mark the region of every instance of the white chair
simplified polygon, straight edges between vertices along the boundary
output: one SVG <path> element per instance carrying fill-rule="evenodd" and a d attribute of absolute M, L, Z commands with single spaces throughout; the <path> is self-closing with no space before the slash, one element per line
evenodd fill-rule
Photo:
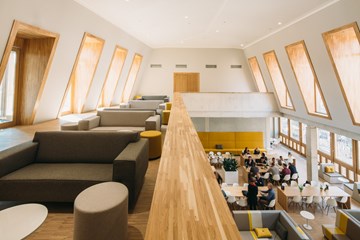
<path fill-rule="evenodd" d="M 268 172 L 264 174 L 265 175 L 260 177 L 263 178 L 264 181 L 266 181 L 266 185 L 269 179 L 270 175 Z"/>
<path fill-rule="evenodd" d="M 210 150 L 209 155 L 214 155 L 214 153 L 215 152 L 211 151 Z"/>
<path fill-rule="evenodd" d="M 313 196 L 310 196 L 306 197 L 306 200 L 304 202 L 306 208 L 310 207 L 311 205 L 312 207 L 313 201 Z"/>
<path fill-rule="evenodd" d="M 217 155 L 220 156 L 223 154 L 221 152 L 217 152 Z"/>
<path fill-rule="evenodd" d="M 298 183 L 297 182 L 292 180 L 290 184 L 291 187 L 298 187 Z"/>
<path fill-rule="evenodd" d="M 334 210 L 336 214 L 337 201 L 336 203 L 336 200 L 333 198 L 329 198 L 326 202 L 326 204 L 325 211 L 327 207 L 328 208 L 327 212 L 327 216 L 328 215 L 330 207 L 331 209 L 331 206 Z"/>
<path fill-rule="evenodd" d="M 228 187 L 228 184 L 226 183 L 222 183 L 221 186 L 221 188 Z"/>
<path fill-rule="evenodd" d="M 315 187 L 319 186 L 319 185 L 317 181 L 313 181 L 312 179 L 311 184 L 311 186 Z"/>
<path fill-rule="evenodd" d="M 348 198 L 349 197 L 345 196 L 343 197 L 338 201 L 337 201 L 343 210 L 344 208 L 347 209 L 347 208 L 346 204 L 348 200 Z"/>
<path fill-rule="evenodd" d="M 291 180 L 293 180 L 297 182 L 299 177 L 298 174 L 299 173 L 295 173 L 291 176 Z"/>
<path fill-rule="evenodd" d="M 322 200 L 321 196 L 314 196 L 313 199 L 314 209 L 314 213 L 316 209 L 316 206 L 320 206 L 319 207 L 321 211 L 322 212 L 323 212 L 322 201 Z"/>
<path fill-rule="evenodd" d="M 237 183 L 233 183 L 233 187 L 238 186 L 240 185 Z"/>
<path fill-rule="evenodd" d="M 264 207 L 265 205 L 265 209 L 271 210 L 269 209 L 275 210 L 275 206 L 276 202 L 274 198 L 273 201 L 272 199 L 268 205 L 265 204 Z"/>
<path fill-rule="evenodd" d="M 305 187 L 310 187 L 312 185 L 307 183 L 306 182 Z"/>
<path fill-rule="evenodd" d="M 228 204 L 230 209 L 232 210 L 236 210 L 235 209 L 234 203 L 236 203 L 236 199 L 235 196 L 230 195 L 229 197 L 228 195 L 227 202 Z"/>
<path fill-rule="evenodd" d="M 279 174 L 275 174 L 272 178 L 274 185 L 279 185 L 280 181 L 280 175 Z"/>
<path fill-rule="evenodd" d="M 243 185 L 244 189 L 246 187 L 247 188 L 249 184 L 248 183 L 244 183 Z"/>
<path fill-rule="evenodd" d="M 236 202 L 240 208 L 241 209 L 247 209 L 248 203 L 247 204 L 247 199 L 244 197 L 241 198 Z"/>
<path fill-rule="evenodd" d="M 289 205 L 289 208 L 292 203 L 294 206 L 294 207 L 296 206 L 300 206 L 298 207 L 302 208 L 302 202 L 303 204 L 302 199 L 302 197 L 300 196 L 294 196 L 292 200 Z"/>
<path fill-rule="evenodd" d="M 287 175 L 285 175 L 282 182 L 286 182 L 286 183 L 290 182 L 291 175 L 289 174 Z"/>
<path fill-rule="evenodd" d="M 286 183 L 282 183 L 281 186 L 288 187 L 288 184 Z"/>

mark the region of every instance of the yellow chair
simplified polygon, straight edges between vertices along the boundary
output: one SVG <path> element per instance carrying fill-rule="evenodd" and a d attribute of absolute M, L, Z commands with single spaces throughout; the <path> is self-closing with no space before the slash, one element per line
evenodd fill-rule
<path fill-rule="evenodd" d="M 149 141 L 149 158 L 150 160 L 158 158 L 161 156 L 162 149 L 161 144 L 162 140 L 161 139 L 161 133 L 160 131 L 156 131 L 153 130 L 149 131 L 145 131 L 140 133 L 140 136 L 143 138 L 147 138 Z"/>
<path fill-rule="evenodd" d="M 162 124 L 164 125 L 168 125 L 169 120 L 170 116 L 170 110 L 163 110 L 162 115 Z"/>
<path fill-rule="evenodd" d="M 172 103 L 170 102 L 166 102 L 165 106 L 165 110 L 171 110 L 172 106 Z"/>

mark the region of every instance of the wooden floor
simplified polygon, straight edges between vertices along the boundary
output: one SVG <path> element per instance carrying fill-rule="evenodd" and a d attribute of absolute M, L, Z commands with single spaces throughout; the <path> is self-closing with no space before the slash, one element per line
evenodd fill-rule
<path fill-rule="evenodd" d="M 26 239 L 37 240 L 45 240 L 72 239 L 73 231 L 73 209 L 72 204 L 45 203 L 49 210 L 49 214 L 43 225 Z M 157 159 L 149 162 L 149 167 L 145 177 L 145 182 L 134 210 L 129 213 L 129 239 L 144 239 L 149 215 L 149 213 L 159 166 L 161 160 Z M 34 132 L 38 130 L 42 131 L 59 129 L 59 121 L 55 120 L 32 126 L 23 126 L 0 131 L 0 151 L 4 149 L 32 139 Z M 313 229 L 312 231 L 307 231 L 313 239 L 318 240 L 323 239 L 321 228 L 321 224 L 334 224 L 335 220 L 335 213 L 331 210 L 329 215 L 323 214 L 318 208 L 315 213 L 315 220 L 309 222 Z M 290 216 L 299 224 L 304 224 L 305 220 L 299 214 L 300 210 L 291 208 L 289 212 Z M 302 157 L 297 157 L 298 170 L 306 167 L 306 162 Z M 0 210 L 19 203 L 9 202 L 0 202 Z M 281 147 L 276 150 L 280 154 L 286 155 L 288 149 Z M 352 201 L 352 209 L 360 209 L 360 205 L 357 201 Z M 242 177 L 239 175 L 240 184 L 242 184 Z M 277 209 L 282 209 L 277 203 Z M 306 180 L 306 177 L 301 178 Z"/>

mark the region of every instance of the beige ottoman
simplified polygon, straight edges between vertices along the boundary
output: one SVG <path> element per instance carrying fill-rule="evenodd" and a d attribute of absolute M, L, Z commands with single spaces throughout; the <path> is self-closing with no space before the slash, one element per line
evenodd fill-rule
<path fill-rule="evenodd" d="M 68 123 L 62 124 L 61 126 L 61 130 L 64 131 L 72 131 L 76 130 L 74 131 L 78 130 L 78 123 L 70 122 Z"/>
<path fill-rule="evenodd" d="M 128 190 L 126 186 L 120 183 L 114 182 L 103 183 L 97 184 L 86 189 L 77 196 L 74 203 L 74 239 L 77 240 L 112 240 L 127 239 L 128 223 Z"/>

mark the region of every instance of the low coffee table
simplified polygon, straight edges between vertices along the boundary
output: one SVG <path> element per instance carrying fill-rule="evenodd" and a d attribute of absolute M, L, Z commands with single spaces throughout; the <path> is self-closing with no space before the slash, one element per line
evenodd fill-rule
<path fill-rule="evenodd" d="M 29 235 L 33 232 L 43 223 L 47 216 L 48 212 L 47 208 L 40 204 L 24 204 L 5 209 L 0 211 L 0 239 L 22 239 Z"/>
<path fill-rule="evenodd" d="M 306 219 L 306 224 L 303 224 L 304 228 L 308 230 L 312 230 L 312 228 L 309 224 L 309 220 L 314 220 L 315 218 L 315 216 L 311 213 L 307 211 L 301 211 L 300 214 L 302 217 Z"/>

